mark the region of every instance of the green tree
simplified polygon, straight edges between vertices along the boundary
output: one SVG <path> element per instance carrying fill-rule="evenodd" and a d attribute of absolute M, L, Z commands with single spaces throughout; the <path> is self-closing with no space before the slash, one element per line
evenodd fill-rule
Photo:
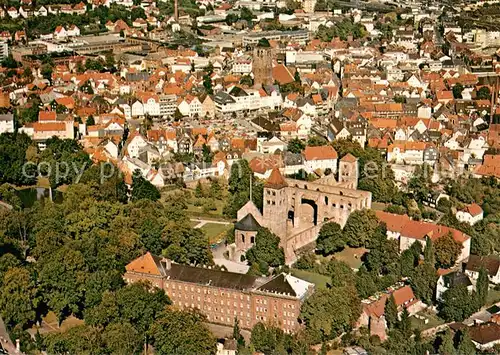
<path fill-rule="evenodd" d="M 491 92 L 488 86 L 482 86 L 476 93 L 476 97 L 477 99 L 486 100 L 490 100 L 491 98 Z"/>
<path fill-rule="evenodd" d="M 251 86 L 253 86 L 253 82 L 254 84 L 252 77 L 249 75 L 243 75 L 241 78 L 239 83 L 242 85 Z"/>
<path fill-rule="evenodd" d="M 0 135 L 0 157 L 0 183 L 10 183 L 16 185 L 33 185 L 36 181 L 36 165 L 25 165 L 28 161 L 26 157 L 26 152 L 28 148 L 32 143 L 31 139 L 26 134 L 12 133 L 4 133 Z M 23 167 L 25 167 L 25 173 L 23 173 Z"/>
<path fill-rule="evenodd" d="M 3 283 L 4 277 L 6 272 L 10 270 L 9 269 L 17 267 L 21 265 L 21 263 L 20 259 L 13 254 L 9 252 L 6 252 L 6 253 L 0 256 L 0 287 Z M 4 248 L 7 246 L 3 245 L 1 246 Z"/>
<path fill-rule="evenodd" d="M 103 335 L 103 340 L 107 349 L 113 354 L 118 354 L 122 355 L 135 354 L 139 352 L 143 343 L 143 339 L 137 330 L 129 323 L 117 323 L 111 324 L 105 328 Z"/>
<path fill-rule="evenodd" d="M 204 191 L 203 187 L 200 180 L 199 182 L 198 180 L 195 190 L 195 196 L 196 198 L 200 198 L 204 197 Z"/>
<path fill-rule="evenodd" d="M 307 142 L 307 146 L 323 146 L 328 144 L 328 143 L 325 138 L 321 137 L 317 135 L 310 135 Z"/>
<path fill-rule="evenodd" d="M 250 26 L 252 24 L 252 20 L 254 16 L 252 11 L 249 9 L 245 7 L 242 7 L 241 10 L 240 14 L 240 18 L 247 21 Z"/>
<path fill-rule="evenodd" d="M 152 343 L 155 349 L 158 354 L 177 354 L 181 355 L 202 354 L 213 354 L 217 342 L 204 323 L 205 317 L 198 312 L 166 309 L 163 313 L 160 318 L 155 321 L 151 328 Z"/>
<path fill-rule="evenodd" d="M 282 345 L 284 335 L 283 331 L 279 328 L 275 327 L 271 325 L 266 325 L 260 322 L 252 328 L 250 341 L 255 350 L 268 354 L 268 353 L 272 353 Z"/>
<path fill-rule="evenodd" d="M 262 47 L 269 48 L 270 46 L 270 45 L 269 41 L 265 38 L 261 38 L 261 40 L 260 38 L 257 44 L 258 47 Z"/>
<path fill-rule="evenodd" d="M 204 75 L 203 78 L 203 85 L 206 91 L 209 95 L 212 95 L 213 93 L 213 86 L 211 77 L 208 75 Z"/>
<path fill-rule="evenodd" d="M 440 316 L 448 322 L 455 321 L 462 321 L 470 316 L 476 310 L 475 303 L 466 286 L 464 285 L 459 285 L 450 288 L 444 292 L 438 307 Z"/>
<path fill-rule="evenodd" d="M 238 345 L 238 349 L 244 348 L 245 346 L 245 340 L 241 333 L 240 327 L 239 326 L 239 322 L 237 317 L 235 317 L 234 319 L 233 332 L 232 338 L 236 340 Z"/>
<path fill-rule="evenodd" d="M 220 200 L 223 198 L 222 193 L 222 188 L 220 184 L 219 179 L 215 178 L 214 177 L 211 181 L 210 188 L 210 197 L 215 199 Z"/>
<path fill-rule="evenodd" d="M 141 199 L 148 199 L 152 201 L 157 201 L 161 196 L 157 188 L 143 177 L 140 171 L 136 170 L 133 174 L 132 180 L 133 180 L 132 184 L 131 201 L 137 201 Z"/>
<path fill-rule="evenodd" d="M 485 305 L 487 300 L 489 289 L 489 279 L 487 270 L 485 268 L 481 267 L 476 285 L 476 292 L 478 304 L 479 308 Z"/>
<path fill-rule="evenodd" d="M 462 329 L 460 332 L 460 337 L 458 345 L 458 354 L 463 355 L 476 355 L 477 353 L 476 348 L 470 337 L 469 333 L 467 329 Z"/>
<path fill-rule="evenodd" d="M 280 242 L 280 238 L 274 234 L 267 228 L 260 228 L 257 233 L 254 246 L 246 252 L 246 259 L 251 263 L 263 262 L 270 266 L 275 267 L 283 265 L 285 260 L 283 248 L 279 246 Z"/>
<path fill-rule="evenodd" d="M 322 225 L 316 241 L 316 250 L 324 255 L 328 255 L 343 249 L 346 243 L 345 242 L 342 231 L 340 225 L 334 222 L 330 222 Z"/>
<path fill-rule="evenodd" d="M 341 334 L 342 332 L 350 330 L 361 314 L 361 304 L 354 287 L 335 287 L 330 289 L 316 291 L 313 295 L 308 298 L 302 306 L 300 318 L 304 321 L 307 328 L 318 335 L 321 339 L 326 340 L 331 339 Z"/>
<path fill-rule="evenodd" d="M 86 120 L 86 124 L 87 126 L 91 126 L 95 125 L 95 121 L 93 116 L 91 115 L 89 115 Z"/>
<path fill-rule="evenodd" d="M 296 154 L 300 154 L 304 149 L 305 147 L 305 143 L 301 140 L 299 138 L 295 138 L 291 140 L 290 140 L 287 145 L 287 150 L 292 153 Z"/>
<path fill-rule="evenodd" d="M 56 354 L 70 353 L 73 354 L 96 354 L 105 353 L 105 346 L 100 329 L 86 325 L 79 325 L 68 330 L 62 333 L 52 333 L 45 337 L 43 342 L 46 349 L 47 353 Z"/>
<path fill-rule="evenodd" d="M 107 68 L 113 68 L 116 64 L 116 62 L 114 54 L 111 52 L 107 52 L 105 56 L 105 63 Z"/>
<path fill-rule="evenodd" d="M 409 337 L 413 334 L 411 334 L 412 329 L 410 317 L 408 310 L 406 307 L 404 307 L 400 318 L 401 318 L 397 325 L 399 329 L 405 336 Z"/>
<path fill-rule="evenodd" d="M 329 275 L 331 276 L 331 280 L 330 285 L 332 287 L 341 287 L 350 286 L 355 283 L 355 275 L 352 269 L 344 262 L 333 259 L 329 261 L 326 267 Z"/>
<path fill-rule="evenodd" d="M 416 267 L 414 272 L 410 280 L 411 286 L 415 293 L 415 296 L 420 299 L 427 304 L 432 304 L 434 292 L 437 280 L 436 271 L 433 266 L 426 262 L 421 264 Z"/>
<path fill-rule="evenodd" d="M 441 343 L 439 347 L 439 354 L 448 355 L 452 355 L 456 354 L 455 348 L 454 347 L 454 343 L 452 335 L 449 329 L 442 335 L 441 336 Z"/>
<path fill-rule="evenodd" d="M 392 329 L 393 328 L 395 327 L 398 321 L 398 312 L 396 303 L 393 294 L 391 294 L 391 295 L 386 301 L 384 311 L 385 317 L 388 327 Z"/>
<path fill-rule="evenodd" d="M 146 19 L 147 17 L 143 8 L 139 6 L 136 6 L 135 8 L 134 6 L 130 12 L 132 22 L 133 21 L 139 18 Z"/>
<path fill-rule="evenodd" d="M 460 83 L 456 83 L 458 84 L 454 85 L 452 89 L 454 98 L 457 99 L 462 99 L 462 93 L 464 89 L 463 85 Z"/>
<path fill-rule="evenodd" d="M 256 179 L 253 175 L 253 173 L 249 166 L 247 161 L 243 159 L 238 161 L 232 165 L 228 185 L 229 196 L 227 203 L 224 208 L 223 212 L 227 217 L 235 218 L 238 210 L 250 200 L 250 184 L 252 181 L 252 201 L 258 208 L 262 208 L 263 190 L 263 184 Z"/>
<path fill-rule="evenodd" d="M 52 79 L 52 75 L 53 71 L 52 66 L 49 65 L 49 64 L 45 64 L 41 66 L 40 72 L 43 78 L 50 81 L 51 83 Z"/>
<path fill-rule="evenodd" d="M 36 318 L 36 310 L 40 301 L 35 283 L 30 274 L 26 269 L 19 267 L 15 267 L 10 269 L 5 273 L 0 294 L 0 308 L 2 316 L 7 326 L 11 328 L 17 325 L 24 327 L 35 322 Z"/>
<path fill-rule="evenodd" d="M 85 315 L 86 322 L 91 325 L 107 327 L 110 324 L 121 323 L 128 323 L 132 325 L 142 338 L 146 335 L 154 321 L 161 315 L 165 307 L 171 303 L 164 291 L 156 287 L 152 287 L 150 283 L 146 282 L 138 282 L 128 285 L 114 292 L 106 292 L 103 296 L 102 301 L 97 305 L 88 310 Z"/>
<path fill-rule="evenodd" d="M 366 267 L 362 266 L 356 275 L 356 289 L 360 298 L 365 299 L 373 295 L 377 290 L 378 292 L 377 286 L 373 280 L 379 275 L 373 275 L 369 273 L 366 269 Z"/>
<path fill-rule="evenodd" d="M 433 185 L 432 180 L 432 168 L 428 164 L 424 163 L 423 165 L 417 166 L 414 173 L 412 177 L 408 183 L 408 189 L 413 195 L 417 201 L 421 202 L 425 200 L 428 196 L 431 191 Z"/>
<path fill-rule="evenodd" d="M 84 256 L 80 251 L 73 248 L 67 243 L 55 252 L 38 260 L 37 265 L 39 275 L 38 280 L 41 292 L 49 308 L 54 311 L 58 318 L 60 323 L 70 314 L 80 315 L 83 308 L 85 291 L 85 282 L 88 276 Z"/>
<path fill-rule="evenodd" d="M 434 248 L 432 239 L 428 236 L 426 239 L 426 245 L 424 251 L 424 258 L 425 262 L 434 267 L 436 263 L 435 256 L 435 250 Z"/>
<path fill-rule="evenodd" d="M 438 266 L 444 268 L 448 268 L 454 265 L 462 249 L 462 246 L 459 242 L 455 241 L 451 233 L 449 233 L 439 238 L 438 238 L 435 244 L 435 249 L 436 261 Z"/>
<path fill-rule="evenodd" d="M 400 258 L 401 272 L 402 276 L 407 277 L 411 276 L 418 261 L 414 256 L 410 249 L 405 249 L 401 254 Z M 413 244 L 421 244 L 417 242 Z"/>
<path fill-rule="evenodd" d="M 352 247 L 368 246 L 370 240 L 375 234 L 379 225 L 379 222 L 373 210 L 364 209 L 355 211 L 350 214 L 345 226 L 344 225 L 343 234 L 348 245 Z"/>

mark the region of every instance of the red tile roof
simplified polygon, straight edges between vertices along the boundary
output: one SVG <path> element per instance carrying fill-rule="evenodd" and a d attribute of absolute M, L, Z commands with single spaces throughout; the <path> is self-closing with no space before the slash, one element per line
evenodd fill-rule
<path fill-rule="evenodd" d="M 278 168 L 274 168 L 271 173 L 264 186 L 267 188 L 276 189 L 280 189 L 289 185 L 287 183 L 280 172 Z"/>
<path fill-rule="evenodd" d="M 465 207 L 464 211 L 469 213 L 470 215 L 474 217 L 480 215 L 483 211 L 481 207 L 478 204 L 474 203 Z"/>
<path fill-rule="evenodd" d="M 376 211 L 377 218 L 386 224 L 389 231 L 398 233 L 402 236 L 409 238 L 422 240 L 427 236 L 433 240 L 435 240 L 449 233 L 450 233 L 456 242 L 462 243 L 470 238 L 464 233 L 453 228 L 426 222 L 412 220 L 406 215 L 399 215 L 380 211 Z"/>
<path fill-rule="evenodd" d="M 318 160 L 322 160 L 337 159 L 338 155 L 334 148 L 330 146 L 317 146 L 315 147 L 307 146 L 304 151 L 303 153 L 304 157 L 307 161 Z"/>

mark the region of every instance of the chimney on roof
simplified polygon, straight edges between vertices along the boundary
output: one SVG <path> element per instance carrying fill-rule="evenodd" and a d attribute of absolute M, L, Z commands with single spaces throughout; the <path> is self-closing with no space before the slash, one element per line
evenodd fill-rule
<path fill-rule="evenodd" d="M 171 269 L 172 261 L 170 259 L 164 258 L 163 259 L 164 265 L 166 270 L 170 270 Z"/>

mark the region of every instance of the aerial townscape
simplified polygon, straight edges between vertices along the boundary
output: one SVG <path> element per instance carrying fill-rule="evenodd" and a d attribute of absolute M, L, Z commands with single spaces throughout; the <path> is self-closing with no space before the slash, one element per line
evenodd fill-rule
<path fill-rule="evenodd" d="M 323 354 L 340 355 L 453 355 L 500 354 L 500 0 L 134 0 L 0 0 L 0 354 L 177 355 Z"/>

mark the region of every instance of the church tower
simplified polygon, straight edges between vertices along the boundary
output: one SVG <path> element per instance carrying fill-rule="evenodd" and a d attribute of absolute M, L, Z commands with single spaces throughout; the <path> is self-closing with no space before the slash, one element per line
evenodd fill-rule
<path fill-rule="evenodd" d="M 288 206 L 287 195 L 287 183 L 277 168 L 274 168 L 264 185 L 263 210 L 264 226 L 271 230 L 275 234 L 280 237 L 283 242 L 286 237 L 287 233 Z"/>
<path fill-rule="evenodd" d="M 357 189 L 357 186 L 359 175 L 358 159 L 349 153 L 344 156 L 344 157 L 340 159 L 339 170 L 339 182 L 341 183 L 350 182 L 349 187 L 352 189 Z"/>
<path fill-rule="evenodd" d="M 272 72 L 272 49 L 269 47 L 256 46 L 253 51 L 253 58 L 252 69 L 254 76 L 254 87 L 260 89 L 264 85 L 273 85 Z"/>

